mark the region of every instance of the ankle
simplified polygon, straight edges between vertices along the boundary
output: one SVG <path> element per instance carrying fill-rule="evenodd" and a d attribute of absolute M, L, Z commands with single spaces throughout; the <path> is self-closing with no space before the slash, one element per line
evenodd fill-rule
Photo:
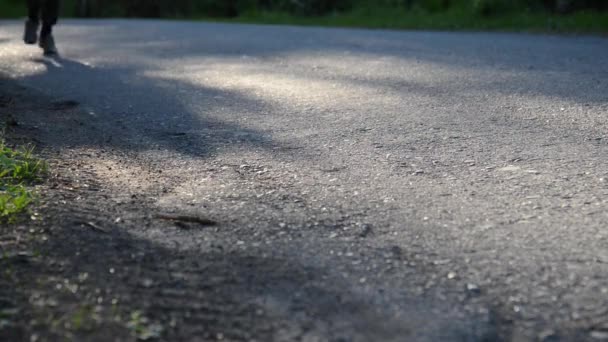
<path fill-rule="evenodd" d="M 52 27 L 50 26 L 46 26 L 44 24 L 40 32 L 40 36 L 43 37 L 47 37 L 52 35 Z"/>

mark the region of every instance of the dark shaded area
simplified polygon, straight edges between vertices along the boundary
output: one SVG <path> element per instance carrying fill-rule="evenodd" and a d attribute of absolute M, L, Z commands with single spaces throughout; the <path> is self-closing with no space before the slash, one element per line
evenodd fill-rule
<path fill-rule="evenodd" d="M 149 39 L 150 30 L 164 36 L 164 40 L 142 45 L 130 44 L 123 47 L 139 55 L 162 61 L 197 58 L 203 63 L 208 59 L 259 58 L 261 66 L 267 61 L 299 54 L 310 56 L 343 56 L 359 55 L 369 59 L 398 58 L 404 63 L 428 62 L 447 69 L 498 70 L 510 74 L 508 79 L 479 79 L 468 89 L 490 91 L 508 94 L 527 94 L 568 99 L 583 103 L 608 103 L 608 96 L 605 91 L 608 74 L 608 62 L 593 57 L 606 53 L 605 40 L 600 38 L 572 39 L 573 45 L 565 48 L 557 37 L 478 33 L 406 32 L 358 30 L 355 37 L 351 30 L 285 27 L 279 30 L 275 27 L 252 25 L 237 26 L 226 24 L 180 23 L 167 22 L 151 23 L 141 21 L 136 23 L 117 22 L 128 34 L 127 41 L 140 42 Z M 401 74 L 390 78 L 380 75 L 364 78 L 349 74 L 328 73 L 323 67 L 315 70 L 298 68 L 295 64 L 288 69 L 274 69 L 274 73 L 301 78 L 336 80 L 355 85 L 366 84 L 397 90 L 402 89 L 431 95 L 457 91 L 460 83 L 443 83 L 430 87 L 416 82 L 404 83 Z M 134 79 L 124 83 L 116 89 L 139 94 L 154 94 L 155 107 L 167 101 L 161 100 L 178 98 L 177 90 L 199 88 L 174 79 L 164 80 L 149 78 L 143 80 L 126 66 L 107 70 L 103 68 L 82 70 L 95 75 L 102 87 L 113 89 L 107 74 L 115 75 L 116 80 Z M 271 104 L 245 94 L 206 89 L 203 84 L 201 96 L 197 100 L 225 95 L 245 100 L 244 105 L 238 106 L 239 101 L 227 101 L 218 105 L 236 106 L 234 111 L 245 111 L 252 105 L 260 109 L 273 109 Z M 111 34 L 95 32 L 114 27 L 112 22 L 100 22 L 87 32 L 87 37 L 101 44 L 111 46 L 114 38 Z M 60 84 L 70 80 L 61 78 L 60 73 L 71 74 L 70 69 L 50 68 L 48 76 L 40 75 L 45 81 Z M 134 84 L 142 84 L 141 90 L 133 89 Z M 522 48 L 530 48 L 526 53 L 521 53 Z M 589 91 L 576 91 L 582 87 Z"/>
<path fill-rule="evenodd" d="M 412 10 L 432 12 L 446 11 L 455 8 L 463 8 L 483 16 L 499 15 L 509 12 L 544 11 L 566 13 L 582 10 L 595 10 L 602 11 L 608 9 L 608 4 L 601 0 L 469 0 L 319 0 L 204 0 L 200 1 L 186 0 L 76 0 L 75 10 L 77 15 L 86 17 L 123 15 L 130 17 L 191 17 L 195 16 L 218 17 L 234 17 L 251 12 L 262 11 L 281 12 L 304 16 L 317 16 L 346 11 L 356 8 L 383 7 L 398 10 Z"/>
<path fill-rule="evenodd" d="M 55 184 L 43 194 L 42 220 L 15 226 L 0 225 L 2 259 L 0 265 L 4 271 L 0 279 L 0 320 L 4 325 L 0 330 L 0 340 L 27 341 L 35 334 L 46 340 L 128 341 L 138 334 L 153 332 L 163 341 L 186 341 L 209 340 L 250 341 L 295 340 L 313 338 L 335 341 L 362 340 L 400 341 L 405 338 L 421 341 L 449 340 L 460 341 L 493 341 L 497 339 L 496 323 L 460 317 L 453 320 L 441 320 L 433 310 L 440 305 L 431 297 L 410 297 L 404 306 L 413 314 L 406 320 L 385 307 L 378 311 L 377 303 L 332 268 L 313 266 L 292 251 L 302 249 L 300 245 L 283 241 L 255 247 L 257 236 L 237 236 L 238 226 L 224 222 L 220 231 L 209 227 L 185 230 L 152 217 L 118 222 L 113 218 L 126 213 L 150 213 L 159 209 L 139 199 L 120 206 L 100 190 L 104 186 L 93 176 L 70 165 L 54 165 L 54 174 L 47 183 Z M 166 231 L 166 239 L 143 238 L 151 231 Z M 441 328 L 433 331 L 420 328 L 428 321 Z M 134 319 L 136 311 L 145 316 L 146 320 Z M 89 187 L 72 188 L 85 181 Z M 212 237 L 213 243 L 205 243 L 204 237 Z M 380 255 L 387 255 L 385 250 L 372 251 Z M 246 242 L 241 245 L 234 244 L 236 238 Z M 190 246 L 178 245 L 188 239 Z"/>
<path fill-rule="evenodd" d="M 601 39 L 580 42 L 580 50 L 574 53 L 582 65 L 594 65 L 593 69 L 585 70 L 569 68 L 573 52 L 561 58 L 564 47 L 549 38 L 537 44 L 530 54 L 516 55 L 509 52 L 530 40 L 538 41 L 537 37 L 521 37 L 515 43 L 510 35 L 500 35 L 489 44 L 485 34 L 473 34 L 478 40 L 466 35 L 439 33 L 409 33 L 406 39 L 395 39 L 404 33 L 360 31 L 355 40 L 347 31 L 340 30 L 287 28 L 278 32 L 273 27 L 251 26 L 245 28 L 224 24 L 153 23 L 144 22 L 119 22 L 129 43 L 115 51 L 126 50 L 149 61 L 146 66 L 133 66 L 128 63 L 108 64 L 93 67 L 68 58 L 34 58 L 35 62 L 45 64 L 47 72 L 21 79 L 25 84 L 55 89 L 66 98 L 54 103 L 52 109 L 68 109 L 82 102 L 94 114 L 81 120 L 99 127 L 97 136 L 75 136 L 56 142 L 64 146 L 108 146 L 132 151 L 155 149 L 172 151 L 196 157 L 210 157 L 223 148 L 239 147 L 268 149 L 279 152 L 290 147 L 275 143 L 266 133 L 242 126 L 233 120 L 241 116 L 264 119 L 263 114 L 279 110 L 275 104 L 245 92 L 215 88 L 201 83 L 193 84 L 174 78 L 166 79 L 148 75 L 166 70 L 155 66 L 157 62 L 195 58 L 203 65 L 209 59 L 238 59 L 244 55 L 265 61 L 300 53 L 308 55 L 354 53 L 375 58 L 398 58 L 404 61 L 424 61 L 448 68 L 464 68 L 476 70 L 502 70 L 512 74 L 508 79 L 480 79 L 465 88 L 468 93 L 491 91 L 504 94 L 542 96 L 573 100 L 582 104 L 608 102 L 605 87 L 608 65 L 600 62 L 590 63 L 587 59 L 600 55 L 605 48 Z M 459 82 L 443 82 L 432 86 L 385 75 L 364 78 L 351 74 L 326 73 L 323 68 L 316 70 L 292 66 L 288 71 L 281 69 L 259 69 L 271 76 L 317 80 L 338 81 L 354 86 L 368 86 L 389 91 L 404 91 L 430 96 L 462 92 L 464 86 Z M 113 27 L 112 22 L 92 23 L 85 36 L 103 46 L 111 46 L 115 38 L 112 34 L 100 33 Z M 151 29 L 166 37 L 149 44 L 137 44 L 148 38 Z M 227 113 L 226 119 L 211 117 L 207 114 L 218 110 Z M 91 84 L 95 84 L 96 92 L 82 91 Z M 573 91 L 573 85 L 585 87 L 588 91 Z M 179 38 L 172 34 L 176 25 L 180 26 Z M 263 39 L 272 34 L 273 40 Z M 118 127 L 120 134 L 113 133 Z M 200 44 L 191 45 L 194 40 Z"/>
<path fill-rule="evenodd" d="M 222 148 L 228 148 L 232 145 L 246 145 L 252 148 L 279 148 L 264 133 L 241 127 L 237 124 L 206 117 L 204 112 L 196 112 L 186 106 L 179 96 L 180 91 L 195 95 L 205 109 L 209 110 L 216 105 L 236 113 L 263 108 L 266 104 L 240 93 L 192 85 L 176 80 L 166 81 L 159 79 L 143 78 L 137 75 L 135 69 L 126 68 L 93 68 L 65 57 L 34 59 L 47 67 L 47 73 L 20 79 L 28 84 L 65 85 L 73 84 L 77 87 L 82 81 L 92 82 L 102 96 L 91 94 L 90 98 L 82 99 L 68 98 L 52 102 L 49 109 L 61 111 L 78 107 L 81 101 L 92 107 L 89 111 L 90 117 L 80 119 L 83 125 L 93 125 L 99 134 L 93 136 L 72 135 L 64 140 L 53 140 L 58 145 L 52 147 L 99 146 L 112 147 L 132 151 L 156 149 L 161 150 L 168 150 L 196 157 L 209 157 Z M 135 109 L 106 107 L 118 97 L 146 98 L 145 106 Z M 80 80 L 74 80 L 73 75 L 79 75 Z"/>

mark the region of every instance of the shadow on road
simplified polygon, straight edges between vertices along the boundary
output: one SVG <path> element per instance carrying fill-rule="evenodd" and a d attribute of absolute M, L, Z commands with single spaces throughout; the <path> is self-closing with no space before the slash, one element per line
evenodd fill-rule
<path fill-rule="evenodd" d="M 205 116 L 205 112 L 214 108 L 221 107 L 223 111 L 241 113 L 262 107 L 264 104 L 241 93 L 195 86 L 177 81 L 168 82 L 158 79 L 138 76 L 134 71 L 127 68 L 94 68 L 70 59 L 57 57 L 58 58 L 33 58 L 34 62 L 43 64 L 46 68 L 46 73 L 24 77 L 20 80 L 28 84 L 44 84 L 44 87 L 60 87 L 67 88 L 67 93 L 76 88 L 84 86 L 97 89 L 86 99 L 77 98 L 77 101 L 86 103 L 84 110 L 72 111 L 72 116 L 63 118 L 67 125 L 76 121 L 81 125 L 94 124 L 98 129 L 89 129 L 87 135 L 77 135 L 66 136 L 64 127 L 49 125 L 48 130 L 53 134 L 45 142 L 53 147 L 102 146 L 132 151 L 153 150 L 166 150 L 199 158 L 203 158 L 216 154 L 219 149 L 229 149 L 231 145 L 240 145 L 255 149 L 277 148 L 270 138 L 262 132 L 243 127 L 238 123 Z M 196 103 L 197 109 L 189 107 L 186 99 L 180 98 L 181 93 L 196 94 L 195 99 L 187 101 Z M 63 100 L 71 102 L 76 100 L 67 96 Z M 119 103 L 125 106 L 117 108 L 111 103 Z M 59 106 L 58 111 L 64 109 Z"/>

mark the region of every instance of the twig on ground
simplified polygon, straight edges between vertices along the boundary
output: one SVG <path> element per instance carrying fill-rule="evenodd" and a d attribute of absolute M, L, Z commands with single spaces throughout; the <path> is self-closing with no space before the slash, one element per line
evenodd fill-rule
<path fill-rule="evenodd" d="M 206 226 L 212 226 L 217 224 L 217 222 L 207 218 L 195 216 L 181 215 L 158 214 L 153 217 L 157 219 L 164 220 L 182 222 L 191 223 L 195 223 Z"/>
<path fill-rule="evenodd" d="M 94 230 L 104 233 L 108 233 L 108 230 L 105 229 L 92 222 L 79 222 L 80 225 L 87 226 L 93 229 Z"/>

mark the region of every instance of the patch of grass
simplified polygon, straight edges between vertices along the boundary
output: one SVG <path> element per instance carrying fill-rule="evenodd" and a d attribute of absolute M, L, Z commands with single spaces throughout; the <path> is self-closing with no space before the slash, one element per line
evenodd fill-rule
<path fill-rule="evenodd" d="M 20 213 L 24 212 L 29 204 L 33 201 L 33 196 L 31 192 L 27 190 L 23 185 L 19 185 L 17 186 L 10 186 L 0 191 L 0 221 L 6 221 L 10 223 L 14 222 Z"/>
<path fill-rule="evenodd" d="M 32 182 L 40 180 L 41 175 L 45 173 L 47 168 L 45 163 L 33 156 L 33 147 L 28 146 L 15 149 L 10 148 L 0 142 L 0 180 L 2 185 L 13 185 L 25 182 Z"/>
<path fill-rule="evenodd" d="M 129 328 L 134 336 L 139 340 L 147 340 L 159 338 L 162 334 L 163 328 L 160 324 L 152 323 L 139 311 L 133 311 L 127 324 L 127 328 Z"/>
<path fill-rule="evenodd" d="M 437 12 L 430 12 L 419 9 L 408 10 L 396 8 L 376 7 L 360 7 L 347 12 L 317 17 L 301 17 L 286 13 L 257 11 L 245 13 L 233 19 L 219 20 L 230 22 L 274 24 L 305 25 L 341 27 L 356 27 L 390 29 L 470 30 L 477 31 L 485 30 L 496 31 L 515 31 L 569 33 L 608 33 L 608 13 L 585 11 L 564 15 L 560 15 L 543 12 L 516 12 L 499 15 L 483 16 L 463 7 L 457 7 Z M 218 19 L 203 18 L 213 20 Z"/>
<path fill-rule="evenodd" d="M 72 329 L 76 331 L 92 331 L 97 325 L 97 323 L 100 319 L 94 311 L 93 306 L 89 305 L 83 305 L 76 310 L 73 314 L 70 320 L 70 324 Z"/>
<path fill-rule="evenodd" d="M 47 172 L 47 164 L 33 156 L 33 148 L 29 147 L 24 147 L 17 149 L 10 148 L 3 143 L 0 143 L 0 222 L 7 222 L 11 223 L 15 221 L 20 213 L 25 212 L 34 199 L 34 194 L 24 185 L 41 180 L 42 175 Z"/>

